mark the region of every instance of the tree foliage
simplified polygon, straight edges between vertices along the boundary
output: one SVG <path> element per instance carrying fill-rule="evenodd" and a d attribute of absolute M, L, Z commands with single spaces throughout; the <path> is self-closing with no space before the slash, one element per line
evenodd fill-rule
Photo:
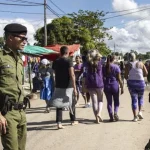
<path fill-rule="evenodd" d="M 81 44 L 82 48 L 82 51 L 96 48 L 97 49 L 104 55 L 106 55 L 110 53 L 109 49 L 106 45 L 104 41 L 105 37 L 111 39 L 111 36 L 106 32 L 108 29 L 103 27 L 104 22 L 103 22 L 101 18 L 105 15 L 103 12 L 95 11 L 97 12 L 79 10 L 79 11 L 80 12 L 76 13 L 69 14 L 69 17 L 64 16 L 60 18 L 54 19 L 51 23 L 47 25 L 48 39 L 48 45 L 55 44 L 73 44 L 77 43 Z M 44 46 L 44 26 L 36 31 L 35 38 L 37 41 L 37 45 Z"/>

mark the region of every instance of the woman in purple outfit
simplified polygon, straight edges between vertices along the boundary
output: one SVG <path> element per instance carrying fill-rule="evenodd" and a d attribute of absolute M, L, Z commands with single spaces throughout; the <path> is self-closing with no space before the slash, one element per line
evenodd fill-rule
<path fill-rule="evenodd" d="M 77 104 L 79 100 L 79 97 L 80 93 L 81 93 L 85 101 L 86 104 L 86 98 L 82 91 L 82 83 L 80 77 L 83 65 L 81 62 L 81 57 L 80 56 L 76 56 L 75 61 L 76 59 L 76 64 L 74 66 L 74 71 L 76 79 L 76 83 L 77 93 Z"/>
<path fill-rule="evenodd" d="M 92 100 L 92 104 L 94 113 L 96 119 L 96 123 L 98 123 L 102 122 L 101 111 L 102 113 L 103 101 L 103 84 L 102 69 L 102 65 L 100 59 L 100 54 L 95 50 L 90 50 L 88 56 L 87 68 L 86 81 L 86 85 Z"/>
<path fill-rule="evenodd" d="M 134 117 L 133 121 L 136 122 L 139 120 L 137 119 L 143 119 L 142 110 L 143 105 L 144 101 L 144 94 L 145 84 L 144 77 L 146 77 L 148 73 L 146 68 L 144 64 L 140 61 L 137 61 L 136 59 L 136 55 L 133 53 L 129 53 L 129 61 L 127 65 L 126 63 L 125 70 L 125 78 L 127 81 L 129 91 L 131 96 L 132 104 L 132 109 Z"/>
<path fill-rule="evenodd" d="M 112 55 L 108 55 L 107 60 L 106 66 L 104 67 L 103 68 L 103 72 L 104 88 L 104 92 L 106 96 L 107 102 L 107 107 L 110 119 L 110 120 L 108 121 L 113 122 L 115 118 L 115 121 L 118 121 L 119 119 L 118 115 L 119 101 L 119 83 L 121 88 L 121 93 L 122 95 L 124 91 L 123 88 L 123 84 L 121 78 L 121 73 L 120 69 L 118 65 L 114 64 L 114 56 Z M 112 100 L 114 100 L 114 112 L 113 114 L 112 105 Z"/>

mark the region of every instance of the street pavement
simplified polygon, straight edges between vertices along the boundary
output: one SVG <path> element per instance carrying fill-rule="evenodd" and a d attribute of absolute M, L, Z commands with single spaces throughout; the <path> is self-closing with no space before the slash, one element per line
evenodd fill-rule
<path fill-rule="evenodd" d="M 150 137 L 150 105 L 148 101 L 148 94 L 150 89 L 146 88 L 144 98 L 145 102 L 143 110 L 143 114 L 144 118 L 142 121 L 134 122 L 131 121 L 133 118 L 131 107 L 131 101 L 129 93 L 127 88 L 125 84 L 125 93 L 120 96 L 120 102 L 119 115 L 120 121 L 111 123 L 107 121 L 109 118 L 107 110 L 107 103 L 104 95 L 104 105 L 102 114 L 104 122 L 97 124 L 94 123 L 95 119 L 93 113 L 92 108 L 83 108 L 84 102 L 82 98 L 81 98 L 77 107 L 77 119 L 79 120 L 79 124 L 75 126 L 71 126 L 69 119 L 69 111 L 63 111 L 63 117 L 65 129 L 57 130 L 55 121 L 56 113 L 54 108 L 52 108 L 50 113 L 44 113 L 45 107 L 45 102 L 39 99 L 31 101 L 31 109 L 26 109 L 28 123 L 27 128 L 28 129 L 26 150 L 143 150 Z M 0 144 L 0 150 L 2 147 Z"/>

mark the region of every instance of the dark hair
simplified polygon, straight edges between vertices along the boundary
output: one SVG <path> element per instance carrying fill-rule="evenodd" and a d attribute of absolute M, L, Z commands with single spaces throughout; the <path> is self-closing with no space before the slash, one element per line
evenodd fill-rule
<path fill-rule="evenodd" d="M 81 60 L 81 58 L 78 54 L 75 58 L 75 59 L 80 58 Z"/>
<path fill-rule="evenodd" d="M 124 70 L 124 65 L 123 61 L 120 61 L 120 67 L 121 71 Z"/>
<path fill-rule="evenodd" d="M 7 39 L 9 35 L 10 35 L 12 34 L 8 32 L 4 32 L 4 39 L 6 40 Z"/>
<path fill-rule="evenodd" d="M 66 46 L 62 46 L 60 49 L 60 53 L 62 56 L 68 53 L 68 47 Z"/>
<path fill-rule="evenodd" d="M 111 73 L 110 67 L 110 63 L 114 61 L 115 58 L 114 55 L 108 55 L 107 59 L 106 68 L 106 73 L 107 75 Z"/>

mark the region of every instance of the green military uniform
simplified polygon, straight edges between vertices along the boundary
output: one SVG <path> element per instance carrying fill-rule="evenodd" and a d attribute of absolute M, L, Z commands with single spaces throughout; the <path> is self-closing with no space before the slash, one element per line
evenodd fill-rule
<path fill-rule="evenodd" d="M 13 103 L 22 103 L 24 97 L 22 84 L 23 70 L 23 63 L 21 59 L 21 55 L 17 54 L 17 56 L 15 55 L 14 54 L 12 50 L 5 46 L 3 50 L 2 48 L 0 51 L 0 95 L 8 95 L 10 99 Z M 7 122 L 6 134 L 2 134 L 1 136 L 2 144 L 4 148 L 4 150 L 25 150 L 26 136 L 26 120 L 25 111 L 24 113 L 23 109 L 17 110 L 12 108 L 12 110 L 8 111 L 6 115 L 3 116 L 6 118 Z M 0 100 L 3 104 L 3 99 L 0 99 Z"/>

